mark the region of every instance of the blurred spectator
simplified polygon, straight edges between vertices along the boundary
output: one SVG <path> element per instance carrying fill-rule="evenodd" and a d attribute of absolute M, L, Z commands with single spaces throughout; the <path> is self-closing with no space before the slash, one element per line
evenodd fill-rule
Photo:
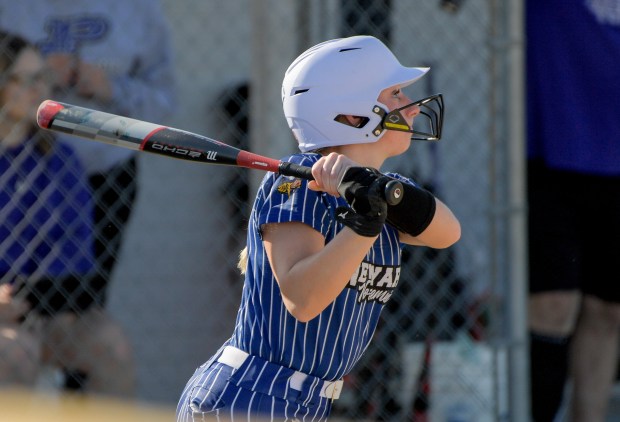
<path fill-rule="evenodd" d="M 620 328 L 620 285 L 617 279 L 616 261 L 620 255 L 620 116 L 617 109 L 620 96 L 620 2 L 605 0 L 529 0 L 527 4 L 528 154 L 528 172 L 530 261 L 531 398 L 533 419 L 537 422 L 552 421 L 561 405 L 566 378 L 572 379 L 572 394 L 567 401 L 571 420 L 575 422 L 605 422 L 612 387 L 616 374 Z"/>
<path fill-rule="evenodd" d="M 49 95 L 48 73 L 43 58 L 36 49 L 22 38 L 4 33 L 0 33 L 0 198 L 0 383 L 34 384 L 42 362 L 59 366 L 76 373 L 90 373 L 89 386 L 95 392 L 125 394 L 133 392 L 133 372 L 130 349 L 119 328 L 104 312 L 93 309 L 85 312 L 83 308 L 95 270 L 94 258 L 92 196 L 85 174 L 71 147 L 56 142 L 49 134 L 38 130 L 35 122 L 36 110 L 41 101 Z"/>
<path fill-rule="evenodd" d="M 0 0 L 0 28 L 17 33 L 36 45 L 44 55 L 54 83 L 53 99 L 148 121 L 160 122 L 172 111 L 174 100 L 174 82 L 168 25 L 159 0 L 109 0 L 103 1 L 77 0 L 19 0 Z M 105 304 L 106 292 L 119 252 L 124 230 L 129 219 L 136 194 L 138 175 L 133 151 L 99 143 L 64 136 L 59 138 L 74 148 L 88 175 L 95 202 L 95 232 L 96 276 L 91 283 L 84 308 L 102 308 Z M 86 373 L 67 373 L 67 387 L 78 388 L 91 375 Z"/>

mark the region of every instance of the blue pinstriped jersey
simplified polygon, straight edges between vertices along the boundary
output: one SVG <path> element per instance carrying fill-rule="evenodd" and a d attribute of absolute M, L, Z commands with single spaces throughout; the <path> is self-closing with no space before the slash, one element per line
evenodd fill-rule
<path fill-rule="evenodd" d="M 339 379 L 352 369 L 367 347 L 374 333 L 381 311 L 399 282 L 402 245 L 396 230 L 387 224 L 360 266 L 352 276 L 348 284 L 334 301 L 314 319 L 305 323 L 297 321 L 285 308 L 278 285 L 271 270 L 261 237 L 261 225 L 268 223 L 289 222 L 293 221 L 307 224 L 322 234 L 327 244 L 344 227 L 334 219 L 337 206 L 347 205 L 344 200 L 325 193 L 308 190 L 305 180 L 276 175 L 270 173 L 262 180 L 251 214 L 248 229 L 248 264 L 242 297 L 242 303 L 237 316 L 236 326 L 230 344 L 269 361 L 328 380 Z M 284 160 L 311 166 L 321 157 L 316 154 L 296 154 Z"/>

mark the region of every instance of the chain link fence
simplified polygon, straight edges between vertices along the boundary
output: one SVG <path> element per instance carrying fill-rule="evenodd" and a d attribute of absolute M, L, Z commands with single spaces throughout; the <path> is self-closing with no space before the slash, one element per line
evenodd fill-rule
<path fill-rule="evenodd" d="M 447 105 L 443 139 L 438 143 L 418 143 L 404 156 L 388 161 L 385 168 L 416 178 L 452 208 L 464 227 L 460 243 L 444 251 L 409 247 L 404 253 L 400 285 L 386 309 L 373 342 L 355 371 L 345 378 L 345 393 L 334 405 L 334 414 L 349 420 L 474 421 L 527 420 L 523 231 L 521 48 L 520 2 L 492 0 L 322 0 L 295 2 L 281 0 L 163 1 L 163 9 L 169 24 L 177 102 L 173 111 L 156 122 L 207 135 L 263 155 L 280 157 L 297 149 L 281 111 L 280 86 L 285 68 L 305 48 L 326 39 L 357 34 L 372 34 L 386 42 L 405 65 L 431 67 L 431 72 L 414 87 L 413 99 L 441 92 Z M 94 180 L 79 176 L 94 189 L 91 201 L 118 195 L 95 215 L 92 208 L 69 201 L 74 190 L 60 191 L 62 200 L 39 212 L 54 214 L 67 207 L 80 215 L 70 218 L 94 229 L 86 238 L 65 239 L 92 262 L 85 274 L 73 260 L 79 255 L 75 250 L 65 267 L 73 269 L 62 284 L 48 276 L 61 307 L 89 297 L 109 278 L 103 307 L 112 320 L 102 340 L 93 345 L 85 333 L 102 323 L 99 317 L 80 318 L 85 312 L 79 307 L 71 318 L 84 319 L 81 325 L 55 318 L 57 324 L 28 312 L 21 323 L 45 332 L 44 347 L 27 356 L 0 350 L 0 361 L 42 360 L 45 371 L 36 375 L 39 388 L 92 388 L 93 375 L 88 373 L 89 361 L 100 359 L 115 344 L 117 351 L 108 357 L 132 366 L 108 373 L 131 373 L 135 398 L 174 406 L 187 379 L 232 333 L 243 281 L 236 268 L 237 255 L 245 243 L 245 226 L 261 172 L 218 166 L 204 166 L 143 154 L 135 157 L 136 167 L 123 168 L 116 186 L 109 176 L 94 186 Z M 33 233 L 28 239 L 17 225 L 2 229 L 0 255 L 16 244 L 26 252 L 46 241 L 46 225 L 31 216 L 44 194 L 38 191 L 27 206 L 18 201 L 19 195 L 5 192 L 12 178 L 0 174 L 1 213 L 22 211 L 21 223 Z M 57 229 L 67 236 L 78 236 L 76 227 L 62 225 Z M 14 261 L 3 276 L 7 283 L 19 263 Z M 121 240 L 112 228 L 126 224 Z M 29 290 L 40 301 L 49 292 Z M 139 188 L 132 203 L 131 180 Z M 8 165 L 15 169 L 21 159 L 19 154 Z M 58 359 L 46 360 L 41 354 L 51 353 Z M 90 239 L 106 232 L 109 238 Z M 79 1 L 72 16 L 80 15 Z M 25 273 L 23 284 L 33 283 Z"/>

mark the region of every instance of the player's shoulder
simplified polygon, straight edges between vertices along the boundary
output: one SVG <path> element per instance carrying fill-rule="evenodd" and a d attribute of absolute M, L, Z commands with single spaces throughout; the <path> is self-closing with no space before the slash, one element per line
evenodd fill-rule
<path fill-rule="evenodd" d="M 385 175 L 392 178 L 397 180 L 403 183 L 405 183 L 416 186 L 421 186 L 416 181 L 411 178 L 395 172 L 386 172 Z"/>
<path fill-rule="evenodd" d="M 306 167 L 311 167 L 320 157 L 320 155 L 312 153 L 295 153 L 280 158 L 280 161 L 284 162 L 288 162 L 300 165 Z M 269 180 L 273 181 L 295 179 L 299 179 L 293 176 L 288 176 L 282 175 L 278 173 L 267 173 L 264 182 Z"/>
<path fill-rule="evenodd" d="M 270 172 L 266 174 L 261 183 L 261 187 L 258 194 L 259 199 L 270 197 L 271 199 L 278 198 L 282 199 L 279 194 L 285 194 L 286 200 L 293 194 L 307 191 L 307 180 L 292 176 L 288 176 Z M 295 153 L 281 158 L 281 161 L 294 163 L 306 167 L 310 167 L 319 160 L 320 155 L 315 153 Z M 306 195 L 301 195 L 307 198 L 309 194 L 312 198 L 316 193 L 311 191 Z"/>
<path fill-rule="evenodd" d="M 303 153 L 295 153 L 281 158 L 281 161 L 295 163 L 306 167 L 310 167 L 320 159 L 321 155 L 317 153 Z"/>

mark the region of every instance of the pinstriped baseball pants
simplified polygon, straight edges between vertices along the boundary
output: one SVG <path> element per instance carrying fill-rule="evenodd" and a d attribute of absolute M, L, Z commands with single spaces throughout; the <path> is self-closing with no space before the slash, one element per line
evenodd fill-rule
<path fill-rule="evenodd" d="M 290 375 L 280 370 L 275 373 L 273 368 L 267 368 L 263 365 L 256 365 L 249 361 L 242 367 L 236 370 L 229 366 L 218 362 L 214 359 L 197 370 L 187 384 L 181 396 L 177 409 L 177 422 L 204 421 L 259 421 L 313 421 L 318 422 L 327 420 L 331 407 L 331 400 L 318 395 L 318 391 L 309 385 L 298 391 L 288 388 L 288 379 Z"/>

